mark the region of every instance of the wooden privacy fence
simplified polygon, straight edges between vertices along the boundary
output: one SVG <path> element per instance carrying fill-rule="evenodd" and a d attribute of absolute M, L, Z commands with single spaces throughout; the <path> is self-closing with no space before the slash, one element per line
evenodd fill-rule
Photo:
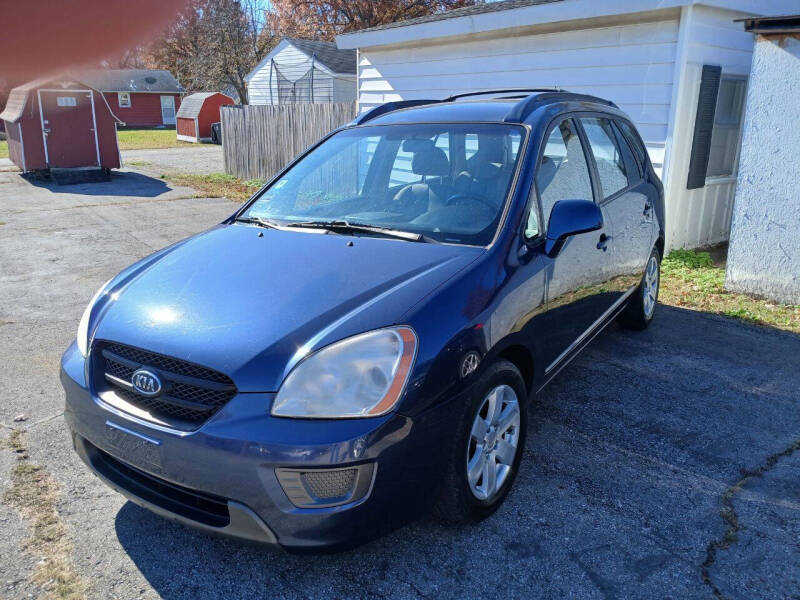
<path fill-rule="evenodd" d="M 269 179 L 306 148 L 334 129 L 352 120 L 356 115 L 356 103 L 332 103 L 326 104 L 259 105 L 230 106 L 221 107 L 221 119 L 224 165 L 226 173 L 245 179 Z"/>

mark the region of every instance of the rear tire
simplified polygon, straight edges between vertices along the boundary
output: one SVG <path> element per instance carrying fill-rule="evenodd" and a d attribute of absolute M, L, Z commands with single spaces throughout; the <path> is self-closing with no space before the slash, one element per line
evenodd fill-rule
<path fill-rule="evenodd" d="M 623 327 L 633 330 L 643 330 L 647 328 L 654 318 L 656 310 L 660 285 L 660 268 L 661 256 L 658 248 L 653 248 L 646 265 L 645 272 L 638 287 L 632 296 L 627 306 L 620 315 L 618 321 Z"/>
<path fill-rule="evenodd" d="M 455 436 L 447 458 L 442 489 L 434 512 L 444 520 L 452 522 L 480 521 L 496 511 L 505 499 L 516 477 L 524 448 L 527 426 L 527 396 L 524 381 L 518 369 L 508 361 L 500 360 L 487 367 L 472 387 L 471 397 L 460 414 Z"/>

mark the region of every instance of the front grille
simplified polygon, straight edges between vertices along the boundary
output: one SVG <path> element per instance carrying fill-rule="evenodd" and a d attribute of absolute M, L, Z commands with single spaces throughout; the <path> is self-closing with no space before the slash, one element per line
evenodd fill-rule
<path fill-rule="evenodd" d="M 154 505 L 194 521 L 215 527 L 226 527 L 230 521 L 227 499 L 195 490 L 166 481 L 122 462 L 84 440 L 92 466 L 103 476 L 117 486 Z"/>
<path fill-rule="evenodd" d="M 209 368 L 152 352 L 113 342 L 99 342 L 94 346 L 96 382 L 98 392 L 111 392 L 124 403 L 114 405 L 123 410 L 130 406 L 135 407 L 150 415 L 152 419 L 182 429 L 197 429 L 237 394 L 233 381 L 225 375 Z M 154 397 L 146 397 L 136 392 L 131 383 L 133 373 L 142 367 L 157 372 L 162 382 L 162 392 Z"/>

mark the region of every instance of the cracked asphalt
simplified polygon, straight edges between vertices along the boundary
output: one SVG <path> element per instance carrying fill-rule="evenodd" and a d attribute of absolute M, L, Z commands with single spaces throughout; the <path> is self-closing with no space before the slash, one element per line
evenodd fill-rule
<path fill-rule="evenodd" d="M 26 428 L 31 460 L 45 467 L 61 485 L 57 508 L 72 541 L 72 561 L 89 586 L 91 599 L 288 598 L 714 598 L 800 598 L 800 452 L 787 451 L 800 439 L 800 337 L 662 305 L 650 330 L 636 334 L 611 326 L 554 382 L 533 407 L 527 447 L 517 485 L 499 512 L 479 525 L 453 527 L 425 518 L 354 551 L 332 556 L 296 557 L 213 538 L 156 517 L 103 486 L 73 454 L 62 417 L 63 397 L 58 378 L 59 355 L 73 338 L 81 312 L 96 289 L 118 270 L 145 254 L 218 222 L 235 208 L 225 199 L 191 199 L 192 190 L 172 187 L 142 172 L 126 168 L 109 183 L 61 187 L 27 182 L 14 172 L 0 169 L 0 440 L 8 437 L 12 428 Z M 38 559 L 23 550 L 31 526 L 7 505 L 0 504 L 0 598 L 13 600 L 43 595 L 28 579 Z M 701 571 L 711 546 L 725 541 L 729 525 L 721 498 L 727 493 L 738 526 L 733 539 L 717 547 L 706 582 Z M 15 457 L 0 447 L 0 494 L 8 488 Z M 771 464 L 768 458 L 786 452 Z"/>

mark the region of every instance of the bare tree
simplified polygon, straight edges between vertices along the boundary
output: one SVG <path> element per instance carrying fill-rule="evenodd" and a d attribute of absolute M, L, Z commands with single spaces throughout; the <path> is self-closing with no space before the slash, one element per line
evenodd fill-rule
<path fill-rule="evenodd" d="M 283 36 L 331 40 L 338 34 L 412 18 L 420 17 L 447 10 L 475 4 L 482 0 L 271 0 L 272 7 L 268 14 L 269 29 Z"/>
<path fill-rule="evenodd" d="M 264 18 L 259 0 L 191 0 L 167 32 L 150 48 L 149 52 L 153 66 L 170 70 L 187 90 L 216 90 L 232 87 L 243 104 L 247 102 L 245 77 L 274 44 L 272 36 L 262 34 Z"/>
<path fill-rule="evenodd" d="M 207 77 L 212 81 L 224 82 L 236 90 L 243 104 L 247 99 L 245 77 L 274 44 L 273 37 L 262 34 L 258 18 L 259 14 L 257 0 L 216 0 L 208 4 L 204 20 L 205 25 L 207 54 L 205 64 L 208 70 Z"/>
<path fill-rule="evenodd" d="M 187 4 L 170 27 L 148 50 L 142 61 L 145 65 L 170 70 L 188 91 L 234 89 L 242 103 L 247 103 L 246 76 L 259 61 L 284 37 L 300 37 L 310 39 L 332 40 L 337 34 L 430 14 L 477 3 L 483 0 L 270 0 L 187 0 Z M 132 56 L 120 59 L 120 64 L 128 64 L 138 57 Z"/>

